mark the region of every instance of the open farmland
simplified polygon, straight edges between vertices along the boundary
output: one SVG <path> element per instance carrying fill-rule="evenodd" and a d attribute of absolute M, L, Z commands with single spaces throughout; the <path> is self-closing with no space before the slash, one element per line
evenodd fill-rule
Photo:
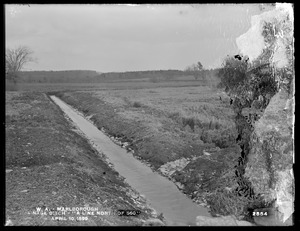
<path fill-rule="evenodd" d="M 21 112 L 26 117 L 33 107 L 38 116 L 42 108 L 49 104 L 47 95 L 56 95 L 91 119 L 98 128 L 104 130 L 106 134 L 121 143 L 127 143 L 127 149 L 133 150 L 136 157 L 150 166 L 154 170 L 174 181 L 178 188 L 188 195 L 197 203 L 210 207 L 205 198 L 205 193 L 209 192 L 210 188 L 216 188 L 216 185 L 203 185 L 202 189 L 198 187 L 205 181 L 217 179 L 223 173 L 232 168 L 240 152 L 239 148 L 235 144 L 236 133 L 233 118 L 234 114 L 230 106 L 228 97 L 217 89 L 202 85 L 201 81 L 194 80 L 188 81 L 161 81 L 154 83 L 149 81 L 142 80 L 138 81 L 115 81 L 99 83 L 22 83 L 18 87 L 23 90 L 14 97 L 12 92 L 7 94 L 7 127 L 12 126 L 19 118 L 11 114 L 13 113 L 15 106 L 21 102 L 26 106 L 32 108 Z M 17 155 L 13 148 L 22 145 L 17 139 L 15 146 L 9 144 L 16 138 L 9 130 L 7 140 L 8 144 L 7 152 L 18 156 L 25 161 L 23 165 L 35 174 L 36 170 L 27 165 L 26 158 L 33 160 L 37 159 L 30 156 Z M 46 140 L 40 135 L 30 132 L 26 123 L 22 122 L 20 131 L 28 133 L 27 138 L 31 144 L 34 139 L 41 144 Z M 51 105 L 47 110 L 50 116 L 56 109 Z M 42 122 L 33 117 L 32 121 L 40 126 Z M 10 165 L 12 158 L 8 155 L 8 166 L 14 168 L 14 164 Z M 8 215 L 15 223 L 18 216 Z M 67 150 L 61 150 L 62 156 L 68 156 Z M 55 147 L 54 143 L 48 143 L 50 149 Z M 199 174 L 191 176 L 190 172 L 198 172 Z M 208 152 L 213 156 L 207 157 L 204 152 Z M 88 146 L 82 146 L 83 150 L 89 150 Z M 42 161 L 45 156 L 38 156 Z M 43 129 L 43 133 L 47 134 L 47 130 Z M 84 161 L 84 166 L 90 165 Z M 50 180 L 56 176 L 49 176 Z M 52 135 L 47 135 L 52 140 Z M 57 121 L 56 116 L 53 121 Z M 12 115 L 15 119 L 11 120 Z M 197 190 L 197 194 L 193 193 Z"/>
<path fill-rule="evenodd" d="M 106 129 L 108 133 L 117 136 L 124 136 L 128 139 L 156 139 L 160 141 L 155 148 L 161 147 L 163 151 L 156 155 L 157 150 L 149 151 L 147 159 L 151 158 L 154 166 L 158 167 L 162 164 L 200 151 L 196 147 L 194 151 L 189 146 L 206 147 L 215 148 L 213 147 L 225 148 L 233 145 L 235 136 L 235 132 L 233 118 L 233 113 L 229 105 L 229 99 L 222 95 L 223 99 L 220 101 L 220 95 L 216 94 L 216 91 L 207 87 L 187 87 L 173 88 L 166 88 L 125 90 L 85 91 L 80 91 L 68 92 L 61 95 L 63 100 L 73 105 L 88 116 L 92 116 L 92 120 L 98 123 L 97 125 Z M 184 148 L 184 151 L 177 151 L 177 154 L 170 154 L 166 149 L 166 145 L 177 146 L 178 149 Z M 113 121 L 120 119 L 119 124 Z"/>
<path fill-rule="evenodd" d="M 195 87 L 167 87 L 142 89 L 96 90 L 64 92 L 52 92 L 57 96 L 83 113 L 87 117 L 91 119 L 98 128 L 103 130 L 110 136 L 119 142 L 124 143 L 128 150 L 133 150 L 135 156 L 151 166 L 154 170 L 166 176 L 176 183 L 180 189 L 198 203 L 210 207 L 207 200 L 213 191 L 227 187 L 231 190 L 235 187 L 234 167 L 240 154 L 240 149 L 235 142 L 237 134 L 234 123 L 234 114 L 229 104 L 230 99 L 217 90 L 207 87 L 193 86 Z M 212 210 L 217 213 L 222 213 L 217 205 Z"/>
<path fill-rule="evenodd" d="M 166 81 L 159 81 L 155 82 L 142 79 L 137 80 L 129 80 L 105 81 L 94 83 L 87 82 L 85 83 L 26 83 L 20 83 L 17 85 L 17 89 L 23 91 L 39 91 L 43 92 L 48 91 L 60 91 L 67 90 L 65 91 L 74 90 L 90 90 L 95 89 L 99 90 L 116 89 L 140 89 L 149 88 L 172 87 L 196 86 L 204 85 L 202 81 L 198 80 L 188 80 Z"/>

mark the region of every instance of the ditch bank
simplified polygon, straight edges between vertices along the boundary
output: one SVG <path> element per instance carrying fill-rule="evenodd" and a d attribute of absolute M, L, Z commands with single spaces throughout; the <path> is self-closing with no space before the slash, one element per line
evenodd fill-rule
<path fill-rule="evenodd" d="M 125 150 L 115 144 L 96 127 L 90 122 L 68 105 L 56 97 L 51 95 L 50 97 L 64 112 L 83 133 L 98 151 L 101 152 L 108 157 L 107 161 L 122 175 L 129 184 L 146 197 L 151 206 L 159 212 L 162 212 L 168 225 L 195 225 L 196 218 L 198 215 L 210 217 L 210 215 L 206 209 L 193 203 L 192 201 L 179 191 L 173 183 L 165 178 L 154 172 L 148 167 L 144 165 Z"/>
<path fill-rule="evenodd" d="M 11 226 L 119 226 L 133 226 L 163 224 L 157 220 L 158 214 L 150 208 L 142 197 L 124 181 L 122 177 L 106 163 L 84 138 L 78 134 L 76 129 L 66 120 L 62 112 L 45 94 L 38 92 L 6 92 L 6 117 L 5 124 L 6 134 L 5 152 L 6 170 L 5 205 L 6 225 Z M 92 208 L 104 212 L 114 211 L 121 209 L 141 210 L 139 216 L 98 215 L 94 216 L 81 214 L 77 216 L 69 214 L 53 216 L 60 207 Z"/>

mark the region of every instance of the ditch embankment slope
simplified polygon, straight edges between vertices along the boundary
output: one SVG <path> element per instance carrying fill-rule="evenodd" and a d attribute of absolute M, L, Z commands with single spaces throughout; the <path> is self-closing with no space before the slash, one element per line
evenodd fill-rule
<path fill-rule="evenodd" d="M 6 224 L 11 225 L 76 226 L 108 226 L 115 225 L 128 226 L 143 225 L 145 220 L 156 217 L 155 212 L 147 206 L 144 199 L 126 183 L 122 177 L 105 162 L 83 137 L 78 134 L 75 128 L 68 122 L 59 108 L 51 102 L 46 94 L 34 92 L 6 92 L 6 183 L 5 187 L 6 201 Z M 88 216 L 88 220 L 80 220 L 81 215 L 69 215 L 75 217 L 74 221 L 68 219 L 66 215 L 67 220 L 60 220 L 54 218 L 64 216 L 49 216 L 49 210 L 56 211 L 58 207 L 85 207 L 96 208 L 100 211 L 115 211 L 119 209 L 138 209 L 142 213 L 137 217 L 128 217 L 113 215 Z M 46 211 L 47 215 L 36 214 L 37 208 Z"/>

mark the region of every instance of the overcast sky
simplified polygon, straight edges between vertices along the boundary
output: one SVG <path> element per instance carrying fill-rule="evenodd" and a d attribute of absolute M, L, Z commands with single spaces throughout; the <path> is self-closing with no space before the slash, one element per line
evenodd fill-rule
<path fill-rule="evenodd" d="M 205 68 L 211 68 L 220 65 L 224 57 L 229 54 L 236 54 L 238 50 L 235 41 L 238 36 L 246 32 L 250 27 L 250 16 L 262 13 L 258 4 L 236 4 L 218 5 L 214 4 L 196 5 L 183 4 L 179 5 L 78 5 L 31 5 L 5 5 L 5 18 L 6 46 L 12 48 L 21 45 L 25 45 L 31 48 L 38 61 L 26 66 L 25 70 L 93 70 L 101 72 L 120 71 L 156 70 L 165 69 L 183 69 L 188 65 L 201 61 Z"/>

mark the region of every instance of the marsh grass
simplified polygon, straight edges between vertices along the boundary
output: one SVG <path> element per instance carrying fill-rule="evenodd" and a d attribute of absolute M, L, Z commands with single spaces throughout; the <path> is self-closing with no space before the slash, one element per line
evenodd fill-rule
<path fill-rule="evenodd" d="M 168 117 L 180 124 L 181 128 L 183 129 L 187 126 L 191 127 L 192 132 L 196 133 L 200 135 L 200 139 L 205 143 L 215 143 L 217 147 L 224 148 L 228 147 L 233 144 L 237 134 L 235 129 L 235 125 L 229 114 L 227 115 L 223 113 L 223 114 L 215 116 L 218 109 L 214 109 L 214 105 L 205 104 L 198 106 L 192 106 L 187 108 L 183 110 L 174 111 L 169 113 Z"/>
<path fill-rule="evenodd" d="M 127 118 L 137 118 L 142 115 L 136 114 L 136 109 L 142 108 L 146 111 L 141 118 L 141 122 L 145 120 L 147 126 L 151 120 L 151 130 L 160 129 L 155 127 L 162 123 L 167 130 L 173 131 L 177 127 L 180 134 L 184 131 L 188 133 L 194 133 L 202 141 L 206 144 L 215 144 L 221 148 L 230 146 L 235 139 L 235 131 L 234 114 L 229 104 L 220 101 L 217 91 L 206 87 L 198 86 L 196 87 L 170 87 L 146 89 L 138 89 L 133 91 L 132 89 L 93 91 L 93 95 L 100 98 L 113 107 L 118 109 L 127 113 Z M 144 118 L 147 114 L 151 115 L 146 121 Z"/>
<path fill-rule="evenodd" d="M 208 196 L 208 201 L 211 207 L 211 211 L 213 214 L 216 213 L 226 216 L 227 215 L 234 215 L 237 217 L 241 216 L 245 216 L 248 214 L 247 207 L 247 206 L 249 202 L 245 197 L 240 197 L 231 192 L 229 192 L 223 189 L 224 190 L 219 190 L 215 191 Z"/>

